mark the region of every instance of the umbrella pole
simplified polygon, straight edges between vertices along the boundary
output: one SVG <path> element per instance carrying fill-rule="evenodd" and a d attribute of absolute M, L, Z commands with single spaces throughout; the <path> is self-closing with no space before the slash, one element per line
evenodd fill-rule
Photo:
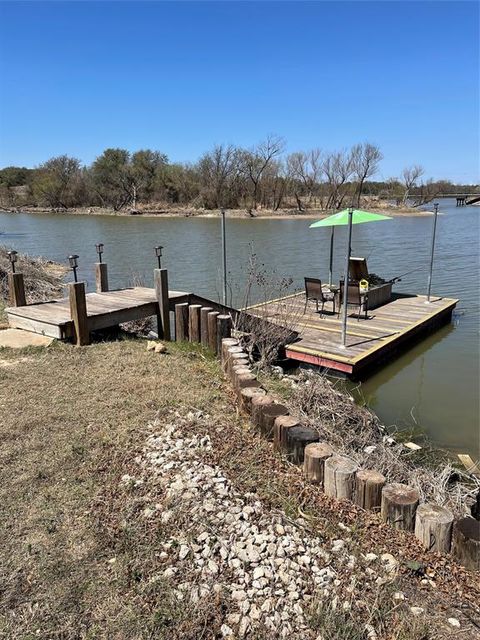
<path fill-rule="evenodd" d="M 351 249 L 352 226 L 353 218 L 353 207 L 350 207 L 348 214 L 348 233 L 347 248 L 345 264 L 344 286 L 343 293 L 342 323 L 341 342 L 341 347 L 346 349 L 347 321 L 347 310 L 348 292 L 349 270 L 349 264 Z"/>
<path fill-rule="evenodd" d="M 431 248 L 430 266 L 428 279 L 427 296 L 427 303 L 430 303 L 432 278 L 433 271 L 434 255 L 435 244 L 436 234 L 436 230 L 438 210 L 438 203 L 434 203 L 434 217 L 432 237 Z"/>
<path fill-rule="evenodd" d="M 334 231 L 335 227 L 332 225 L 331 229 L 330 248 L 330 252 L 329 273 L 329 286 L 333 285 L 332 284 L 333 276 L 333 258 L 334 236 Z"/>
<path fill-rule="evenodd" d="M 225 216 L 225 211 L 222 207 L 221 214 L 221 224 L 222 246 L 222 252 L 223 274 L 223 305 L 226 306 L 227 302 L 227 273 L 226 250 L 226 239 Z"/>

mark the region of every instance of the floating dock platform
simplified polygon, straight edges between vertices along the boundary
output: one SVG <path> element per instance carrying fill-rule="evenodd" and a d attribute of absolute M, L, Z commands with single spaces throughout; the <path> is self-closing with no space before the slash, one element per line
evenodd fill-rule
<path fill-rule="evenodd" d="M 285 325 L 298 332 L 298 340 L 285 346 L 286 357 L 296 361 L 343 373 L 349 376 L 356 377 L 392 358 L 394 354 L 413 341 L 417 340 L 449 322 L 458 300 L 440 297 L 432 297 L 429 303 L 424 295 L 392 294 L 391 301 L 367 312 L 369 317 L 357 319 L 357 312 L 348 314 L 346 348 L 340 347 L 341 335 L 341 317 L 330 312 L 331 304 L 326 302 L 324 314 L 316 312 L 315 304 L 309 301 L 305 314 L 305 296 L 304 292 L 250 307 L 249 311 L 265 320 Z"/>

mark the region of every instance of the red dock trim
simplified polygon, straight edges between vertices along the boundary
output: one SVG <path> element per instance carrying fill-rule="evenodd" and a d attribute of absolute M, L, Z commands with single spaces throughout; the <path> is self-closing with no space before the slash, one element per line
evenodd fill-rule
<path fill-rule="evenodd" d="M 285 351 L 287 357 L 295 360 L 308 363 L 314 365 L 340 371 L 349 374 L 353 374 L 353 365 L 348 364 L 325 358 L 297 351 L 289 350 L 287 347 Z"/>

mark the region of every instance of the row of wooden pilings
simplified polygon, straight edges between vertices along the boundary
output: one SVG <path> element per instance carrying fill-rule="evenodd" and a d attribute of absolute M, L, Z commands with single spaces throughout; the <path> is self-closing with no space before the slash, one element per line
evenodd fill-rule
<path fill-rule="evenodd" d="M 272 441 L 274 449 L 286 456 L 291 463 L 301 465 L 306 480 L 319 486 L 327 496 L 341 500 L 350 500 L 363 509 L 379 512 L 381 520 L 398 529 L 414 533 L 425 549 L 443 553 L 451 552 L 460 563 L 471 569 L 479 569 L 480 544 L 476 530 L 478 523 L 474 518 L 467 517 L 456 520 L 447 508 L 431 503 L 420 503 L 420 493 L 413 487 L 399 483 L 388 483 L 382 474 L 374 470 L 360 469 L 354 460 L 338 453 L 326 442 L 321 442 L 317 431 L 302 424 L 300 420 L 290 414 L 288 407 L 278 402 L 264 390 L 252 370 L 247 355 L 236 338 L 229 337 L 232 325 L 230 317 L 199 305 L 178 304 L 175 309 L 177 340 L 197 341 L 211 348 L 221 359 L 223 371 L 230 381 L 237 396 L 240 409 L 263 436 Z"/>

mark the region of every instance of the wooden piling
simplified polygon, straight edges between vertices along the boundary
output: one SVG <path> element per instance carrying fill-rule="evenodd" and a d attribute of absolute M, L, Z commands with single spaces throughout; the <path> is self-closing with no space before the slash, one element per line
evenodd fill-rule
<path fill-rule="evenodd" d="M 326 495 L 333 497 L 339 500 L 353 500 L 355 488 L 355 478 L 358 467 L 354 460 L 344 456 L 334 455 L 325 460 L 324 471 L 324 490 Z"/>
<path fill-rule="evenodd" d="M 209 346 L 208 321 L 208 314 L 213 311 L 213 307 L 202 307 L 200 311 L 201 323 L 200 321 L 201 327 L 201 344 L 206 348 L 210 347 Z"/>
<path fill-rule="evenodd" d="M 108 281 L 108 272 L 107 263 L 95 263 L 95 273 L 96 291 L 97 293 L 106 292 L 109 290 Z"/>
<path fill-rule="evenodd" d="M 201 305 L 194 304 L 189 306 L 189 338 L 190 342 L 200 343 L 201 339 L 201 318 L 200 313 L 201 309 Z"/>
<path fill-rule="evenodd" d="M 229 338 L 231 334 L 232 326 L 232 319 L 230 315 L 225 314 L 221 314 L 217 316 L 217 353 L 221 358 L 222 350 L 222 343 L 223 339 Z"/>
<path fill-rule="evenodd" d="M 425 549 L 445 553 L 450 551 L 453 524 L 454 517 L 451 511 L 439 505 L 430 503 L 425 503 L 419 505 L 416 511 L 415 520 L 415 535 L 421 542 Z"/>
<path fill-rule="evenodd" d="M 252 409 L 252 401 L 254 397 L 266 395 L 266 391 L 260 387 L 247 387 L 241 389 L 239 400 L 241 410 L 246 414 L 251 415 Z"/>
<path fill-rule="evenodd" d="M 290 428 L 301 425 L 297 418 L 287 415 L 282 415 L 275 418 L 273 429 L 273 446 L 276 451 L 285 451 L 287 448 L 287 433 Z"/>
<path fill-rule="evenodd" d="M 14 273 L 10 272 L 8 275 L 9 301 L 9 305 L 13 307 L 18 307 L 26 305 L 26 300 L 24 282 L 24 278 L 23 273 L 19 272 Z"/>
<path fill-rule="evenodd" d="M 75 282 L 69 284 L 69 292 L 70 312 L 74 327 L 74 339 L 77 346 L 82 346 L 90 344 L 90 335 L 88 325 L 87 310 L 85 290 L 85 282 Z"/>
<path fill-rule="evenodd" d="M 452 542 L 452 554 L 462 565 L 471 570 L 476 571 L 480 571 L 480 521 L 470 517 L 464 517 L 454 523 L 453 527 Z"/>
<path fill-rule="evenodd" d="M 316 442 L 306 445 L 304 452 L 304 472 L 306 479 L 313 483 L 323 486 L 324 482 L 324 470 L 326 460 L 334 454 L 333 448 L 327 442 Z"/>
<path fill-rule="evenodd" d="M 381 518 L 395 528 L 408 531 L 414 531 L 415 514 L 419 501 L 419 492 L 414 488 L 404 484 L 398 483 L 392 483 L 384 486 L 382 490 L 381 511 Z"/>
<path fill-rule="evenodd" d="M 177 342 L 184 341 L 188 341 L 189 337 L 189 307 L 188 303 L 181 303 L 175 305 L 175 326 L 176 330 L 175 334 L 175 338 Z"/>
<path fill-rule="evenodd" d="M 301 425 L 288 428 L 286 435 L 286 457 L 294 464 L 301 465 L 304 461 L 304 456 L 305 448 L 310 444 L 319 440 L 318 432 L 311 428 Z"/>
<path fill-rule="evenodd" d="M 261 426 L 263 417 L 262 410 L 264 406 L 271 405 L 275 403 L 275 401 L 273 397 L 267 394 L 265 395 L 256 396 L 252 398 L 251 407 L 252 411 L 251 416 L 251 421 L 258 431 L 262 430 Z"/>
<path fill-rule="evenodd" d="M 355 501 L 357 505 L 367 510 L 379 510 L 381 505 L 382 488 L 385 485 L 386 479 L 382 474 L 374 470 L 368 470 L 362 469 L 357 472 L 356 477 L 356 484 Z"/>
<path fill-rule="evenodd" d="M 171 340 L 170 315 L 169 290 L 168 285 L 168 269 L 154 269 L 154 286 L 158 303 L 157 321 L 158 333 L 158 338 L 166 340 Z"/>
<path fill-rule="evenodd" d="M 227 355 L 227 351 L 230 346 L 238 346 L 238 340 L 235 338 L 230 338 L 232 337 L 228 338 L 223 338 L 221 348 L 220 354 L 221 358 L 222 368 L 225 372 L 225 366 Z"/>
<path fill-rule="evenodd" d="M 216 354 L 218 349 L 217 332 L 217 317 L 219 316 L 219 312 L 215 311 L 210 311 L 207 316 L 208 328 L 208 345 L 211 351 L 212 351 Z"/>

